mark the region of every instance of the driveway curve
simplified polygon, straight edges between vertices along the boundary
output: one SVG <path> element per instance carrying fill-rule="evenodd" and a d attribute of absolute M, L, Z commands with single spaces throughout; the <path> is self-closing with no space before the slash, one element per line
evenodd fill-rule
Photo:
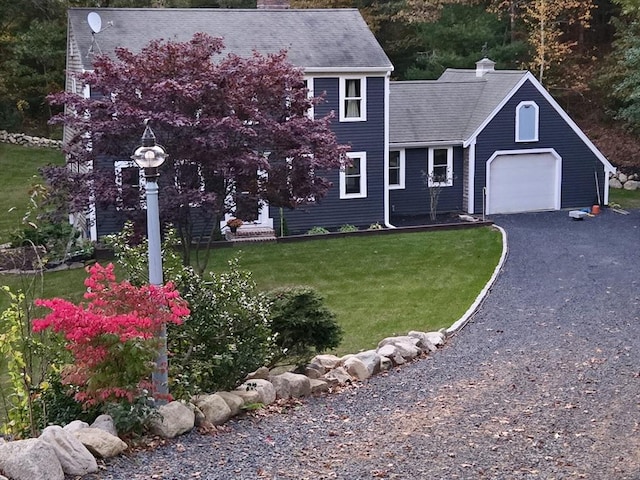
<path fill-rule="evenodd" d="M 640 479 L 640 261 L 640 211 L 622 215 L 607 211 L 596 217 L 574 222 L 565 212 L 497 216 L 492 219 L 507 231 L 509 252 L 500 276 L 470 322 L 453 336 L 443 349 L 431 356 L 342 393 L 305 401 L 300 407 L 279 415 L 229 422 L 228 431 L 212 437 L 191 433 L 158 449 L 109 462 L 106 471 L 86 478 L 115 479 L 375 479 Z"/>

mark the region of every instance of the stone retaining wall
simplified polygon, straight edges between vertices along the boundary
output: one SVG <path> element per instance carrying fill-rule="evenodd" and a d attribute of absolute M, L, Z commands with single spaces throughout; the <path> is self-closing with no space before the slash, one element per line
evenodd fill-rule
<path fill-rule="evenodd" d="M 56 140 L 40 137 L 31 136 L 19 133 L 10 133 L 4 130 L 0 130 L 0 143 L 5 143 L 30 147 L 50 148 L 59 150 L 62 149 L 62 140 Z"/>
<path fill-rule="evenodd" d="M 618 170 L 617 170 L 615 174 L 610 174 L 609 183 L 609 187 L 618 189 L 623 188 L 626 190 L 637 190 L 640 186 L 640 178 L 638 174 L 626 174 Z"/>

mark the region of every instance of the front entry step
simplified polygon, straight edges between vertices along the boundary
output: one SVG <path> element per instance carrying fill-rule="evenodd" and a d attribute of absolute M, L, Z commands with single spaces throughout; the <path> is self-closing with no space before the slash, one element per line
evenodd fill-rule
<path fill-rule="evenodd" d="M 243 225 L 236 230 L 236 232 L 227 231 L 225 235 L 227 240 L 228 241 L 236 243 L 257 242 L 263 242 L 276 241 L 275 229 L 267 227 L 259 227 L 248 225 Z"/>

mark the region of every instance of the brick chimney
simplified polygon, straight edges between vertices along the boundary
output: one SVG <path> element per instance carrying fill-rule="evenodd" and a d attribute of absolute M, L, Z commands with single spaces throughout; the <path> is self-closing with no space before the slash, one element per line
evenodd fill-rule
<path fill-rule="evenodd" d="M 257 0 L 257 9 L 290 9 L 290 4 L 289 0 Z"/>
<path fill-rule="evenodd" d="M 476 63 L 476 77 L 482 77 L 488 72 L 494 71 L 495 62 L 486 57 L 477 62 Z"/>

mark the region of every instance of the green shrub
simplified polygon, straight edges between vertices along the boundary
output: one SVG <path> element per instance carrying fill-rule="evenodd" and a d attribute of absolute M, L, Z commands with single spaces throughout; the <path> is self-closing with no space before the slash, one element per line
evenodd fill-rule
<path fill-rule="evenodd" d="M 342 225 L 339 229 L 339 232 L 343 233 L 354 232 L 359 230 L 356 226 L 349 224 L 344 224 L 346 225 Z"/>
<path fill-rule="evenodd" d="M 324 300 L 314 288 L 306 286 L 298 286 L 273 290 L 268 294 L 271 301 L 271 326 L 277 351 L 272 360 L 272 365 L 279 363 L 302 365 L 312 358 L 316 354 L 338 346 L 342 338 L 342 329 L 335 319 L 335 314 L 324 305 Z"/>
<path fill-rule="evenodd" d="M 308 230 L 306 234 L 310 235 L 328 234 L 329 232 L 326 228 L 317 226 L 315 226 Z"/>
<path fill-rule="evenodd" d="M 376 223 L 372 223 L 368 228 L 368 230 L 382 230 L 384 227 L 378 222 L 374 222 Z"/>
<path fill-rule="evenodd" d="M 119 436 L 133 436 L 142 435 L 146 430 L 151 420 L 159 415 L 150 393 L 145 391 L 143 394 L 131 402 L 124 400 L 117 402 L 105 404 L 101 409 L 102 413 L 110 415 L 114 421 L 114 425 Z"/>
<path fill-rule="evenodd" d="M 188 301 L 191 311 L 190 317 L 180 326 L 170 326 L 168 333 L 168 343 L 171 354 L 170 369 L 173 394 L 178 397 L 187 397 L 193 394 L 233 388 L 238 385 L 246 375 L 269 362 L 273 347 L 268 321 L 269 317 L 269 304 L 264 295 L 258 293 L 250 273 L 239 269 L 237 259 L 229 262 L 228 270 L 220 274 L 211 274 L 211 280 L 205 280 L 190 269 L 185 268 L 183 274 L 176 280 L 183 298 Z"/>

